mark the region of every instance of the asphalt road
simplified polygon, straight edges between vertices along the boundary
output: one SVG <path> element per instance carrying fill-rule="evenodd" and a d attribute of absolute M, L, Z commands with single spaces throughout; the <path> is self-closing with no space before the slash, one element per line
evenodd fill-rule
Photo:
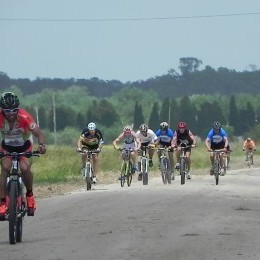
<path fill-rule="evenodd" d="M 238 171 L 230 171 L 227 176 L 220 177 L 220 184 L 216 186 L 213 176 L 195 176 L 184 185 L 180 185 L 180 176 L 170 185 L 164 185 L 159 177 L 151 179 L 148 186 L 143 186 L 141 182 L 134 182 L 131 187 L 120 187 L 119 183 L 108 185 L 97 185 L 93 191 L 80 190 L 67 195 L 38 200 L 38 208 L 35 217 L 26 217 L 24 221 L 24 228 L 23 241 L 14 245 L 10 245 L 8 239 L 8 222 L 0 222 L 0 258 L 4 260 L 69 260 L 73 259 L 120 260 L 129 259 L 156 260 L 160 259 L 167 260 L 240 260 L 260 260 L 260 174 L 259 169 L 247 169 Z"/>

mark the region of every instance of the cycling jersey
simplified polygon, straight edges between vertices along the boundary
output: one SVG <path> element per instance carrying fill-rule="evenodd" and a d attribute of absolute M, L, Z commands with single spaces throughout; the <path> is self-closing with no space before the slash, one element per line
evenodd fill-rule
<path fill-rule="evenodd" d="M 157 137 L 153 130 L 149 129 L 147 130 L 147 134 L 145 137 L 139 129 L 136 133 L 136 134 L 139 139 L 140 139 L 142 145 L 143 144 L 153 144 L 155 143 L 153 142 L 157 140 Z"/>
<path fill-rule="evenodd" d="M 173 138 L 174 133 L 173 132 L 171 129 L 167 129 L 167 131 L 163 131 L 160 129 L 156 131 L 156 135 L 158 138 L 158 144 L 162 145 L 163 146 L 171 146 L 171 142 Z"/>
<path fill-rule="evenodd" d="M 211 129 L 208 134 L 207 137 L 208 140 L 209 138 L 211 145 L 211 149 L 223 149 L 225 145 L 225 138 L 227 138 L 227 135 L 224 129 L 221 128 L 217 134 L 214 130 L 215 129 Z"/>
<path fill-rule="evenodd" d="M 96 129 L 94 134 L 91 134 L 87 128 L 83 130 L 80 137 L 82 141 L 82 147 L 90 150 L 94 150 L 98 148 L 100 144 L 102 144 L 104 143 L 102 134 L 100 130 L 98 129 Z"/>
<path fill-rule="evenodd" d="M 178 147 L 181 143 L 182 144 L 192 145 L 193 143 L 193 141 L 190 135 L 190 130 L 188 129 L 184 129 L 186 130 L 182 133 L 179 129 L 175 132 L 177 137 L 176 138 Z"/>
<path fill-rule="evenodd" d="M 7 150 L 10 151 L 22 152 L 32 146 L 32 137 L 31 130 L 33 130 L 36 126 L 36 124 L 33 118 L 28 112 L 23 109 L 20 108 L 18 112 L 16 121 L 12 129 L 11 130 L 9 124 L 4 116 L 3 111 L 1 111 L 0 116 L 0 130 L 2 137 L 2 147 Z"/>

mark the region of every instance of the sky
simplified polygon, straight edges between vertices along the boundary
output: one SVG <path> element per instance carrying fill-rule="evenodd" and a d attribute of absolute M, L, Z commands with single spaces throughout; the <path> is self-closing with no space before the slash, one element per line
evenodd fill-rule
<path fill-rule="evenodd" d="M 260 0 L 254 0 L 138 0 L 13 0 L 9 1 L 0 0 L 0 72 L 4 72 L 11 78 L 28 78 L 33 80 L 37 78 L 88 79 L 96 77 L 102 80 L 118 80 L 124 83 L 147 79 L 167 74 L 170 69 L 175 69 L 179 74 L 179 59 L 183 57 L 193 57 L 202 61 L 201 69 L 208 65 L 215 69 L 222 67 L 239 71 L 250 70 L 252 64 L 259 70 L 260 66 Z"/>

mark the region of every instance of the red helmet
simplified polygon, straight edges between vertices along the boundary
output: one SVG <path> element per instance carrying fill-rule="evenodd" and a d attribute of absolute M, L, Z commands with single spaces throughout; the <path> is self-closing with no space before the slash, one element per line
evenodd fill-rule
<path fill-rule="evenodd" d="M 178 125 L 178 129 L 186 129 L 187 128 L 187 124 L 184 122 L 179 122 Z"/>
<path fill-rule="evenodd" d="M 130 134 L 132 130 L 130 126 L 125 126 L 123 130 L 124 133 L 126 134 Z"/>

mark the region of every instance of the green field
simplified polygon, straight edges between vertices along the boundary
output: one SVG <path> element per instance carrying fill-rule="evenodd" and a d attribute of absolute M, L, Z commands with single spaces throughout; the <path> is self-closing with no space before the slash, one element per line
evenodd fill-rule
<path fill-rule="evenodd" d="M 77 153 L 75 147 L 63 146 L 47 146 L 47 153 L 39 158 L 35 158 L 32 169 L 34 173 L 34 181 L 36 184 L 40 184 L 49 183 L 47 184 L 74 181 L 78 181 L 80 176 L 81 160 L 81 155 Z M 120 153 L 113 149 L 112 145 L 106 145 L 100 154 L 100 168 L 99 179 L 103 182 L 112 182 L 118 178 L 121 160 L 120 159 Z M 210 166 L 209 155 L 205 148 L 204 144 L 202 143 L 192 150 L 192 174 L 207 174 Z M 232 169 L 245 168 L 244 159 L 244 154 L 241 147 L 241 144 L 237 143 L 238 144 L 232 144 L 233 151 L 231 155 L 231 161 L 230 165 Z M 152 175 L 159 176 L 157 155 L 155 153 L 154 160 L 154 166 L 152 169 Z M 259 160 L 257 154 L 255 154 L 255 165 L 257 165 Z"/>

